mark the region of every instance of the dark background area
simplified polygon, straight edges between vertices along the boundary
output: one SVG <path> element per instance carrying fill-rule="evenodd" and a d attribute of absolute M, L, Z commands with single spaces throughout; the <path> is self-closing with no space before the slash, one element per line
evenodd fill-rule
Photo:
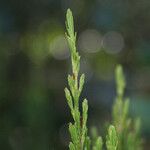
<path fill-rule="evenodd" d="M 124 69 L 127 81 L 126 91 L 125 95 L 131 98 L 130 111 L 132 117 L 140 116 L 142 121 L 141 133 L 144 140 L 145 150 L 150 146 L 150 121 L 149 117 L 150 113 L 150 1 L 148 0 L 60 0 L 0 0 L 0 149 L 7 150 L 60 150 L 67 149 L 69 138 L 67 130 L 68 124 L 72 119 L 64 95 L 64 87 L 67 86 L 67 75 L 71 70 L 68 47 L 64 36 L 65 28 L 65 14 L 68 7 L 72 9 L 75 20 L 75 27 L 78 32 L 78 47 L 81 57 L 81 72 L 85 72 L 86 76 L 86 82 L 83 93 L 83 96 L 89 100 L 89 115 L 88 126 L 97 126 L 101 135 L 103 135 L 105 123 L 111 120 L 111 109 L 113 101 L 115 97 L 115 90 L 114 71 L 116 64 L 121 63 Z"/>

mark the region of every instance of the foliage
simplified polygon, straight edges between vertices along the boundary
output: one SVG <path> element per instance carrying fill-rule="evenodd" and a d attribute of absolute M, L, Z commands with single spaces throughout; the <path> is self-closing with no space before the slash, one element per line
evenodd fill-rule
<path fill-rule="evenodd" d="M 87 121 L 88 117 L 88 102 L 85 98 L 82 102 L 82 111 L 79 110 L 79 101 L 80 97 L 84 84 L 85 78 L 85 74 L 79 75 L 80 67 L 80 57 L 78 51 L 77 53 L 76 44 L 76 32 L 74 32 L 74 22 L 71 10 L 69 9 L 67 10 L 66 19 L 66 27 L 67 31 L 66 36 L 69 46 L 71 55 L 72 71 L 72 75 L 68 75 L 68 82 L 69 88 L 65 88 L 65 93 L 68 105 L 70 109 L 72 117 L 73 117 L 73 123 L 69 123 L 69 130 L 71 137 L 71 141 L 69 145 L 69 149 L 72 150 L 102 150 L 103 148 L 103 142 L 102 137 L 98 136 L 97 131 L 94 127 L 92 133 L 92 137 L 91 139 L 88 135 Z M 127 99 L 126 98 L 124 102 L 123 100 L 123 96 L 125 87 L 125 80 L 121 66 L 119 65 L 116 69 L 117 96 L 115 102 L 113 106 L 113 122 L 114 126 L 112 125 L 109 126 L 107 135 L 106 136 L 106 146 L 107 150 L 141 150 L 141 141 L 139 137 L 140 121 L 139 119 L 135 120 L 132 126 L 131 121 L 129 117 L 128 119 L 129 100 Z"/>
<path fill-rule="evenodd" d="M 79 98 L 83 88 L 85 77 L 85 76 L 83 73 L 79 78 L 80 62 L 80 57 L 76 49 L 76 34 L 74 31 L 74 27 L 73 18 L 72 14 L 70 10 L 69 11 L 68 9 L 66 19 L 67 17 L 66 24 L 67 31 L 66 35 L 69 45 L 71 52 L 72 71 L 72 75 L 69 75 L 68 78 L 68 82 L 70 90 L 67 88 L 65 88 L 65 92 L 68 104 L 70 108 L 74 121 L 74 124 L 70 123 L 69 128 L 69 129 L 71 136 L 72 141 L 69 146 L 70 149 L 73 150 L 81 150 L 85 148 L 86 147 L 87 148 L 87 139 L 88 139 L 87 134 L 87 125 L 86 127 L 87 120 L 87 116 L 88 106 L 86 98 L 82 103 L 82 120 L 80 120 L 81 116 L 81 114 L 79 110 Z"/>
<path fill-rule="evenodd" d="M 116 131 L 114 126 L 110 126 L 108 130 L 108 135 L 106 137 L 106 146 L 108 150 L 116 150 L 118 145 L 118 139 Z"/>
<path fill-rule="evenodd" d="M 116 68 L 115 74 L 116 76 L 117 94 L 115 102 L 114 102 L 112 114 L 113 114 L 113 124 L 115 125 L 118 135 L 119 140 L 118 149 L 121 150 L 141 150 L 142 148 L 141 143 L 142 145 L 142 142 L 139 136 L 140 132 L 140 119 L 138 118 L 133 121 L 132 119 L 128 117 L 129 107 L 129 98 L 124 98 L 124 92 L 126 84 L 125 79 L 121 65 L 118 65 Z"/>
<path fill-rule="evenodd" d="M 96 135 L 93 141 L 89 138 L 88 133 L 87 125 L 88 111 L 88 103 L 86 99 L 83 100 L 82 105 L 82 115 L 79 109 L 79 99 L 83 88 L 85 77 L 84 73 L 80 76 L 79 77 L 80 63 L 80 57 L 76 49 L 76 34 L 74 31 L 74 23 L 72 13 L 70 9 L 67 10 L 66 19 L 66 25 L 67 31 L 66 36 L 70 49 L 71 55 L 72 71 L 72 75 L 68 75 L 68 81 L 69 89 L 65 87 L 65 92 L 68 105 L 71 111 L 71 112 L 74 122 L 69 124 L 69 131 L 71 136 L 71 140 L 72 140 L 69 145 L 69 149 L 72 150 L 91 150 L 89 149 L 96 150 L 101 150 L 103 142 L 101 137 Z M 116 139 L 115 128 L 111 125 L 108 132 L 108 150 L 111 146 L 113 147 L 118 145 L 113 145 L 114 143 L 113 138 L 114 134 Z"/>

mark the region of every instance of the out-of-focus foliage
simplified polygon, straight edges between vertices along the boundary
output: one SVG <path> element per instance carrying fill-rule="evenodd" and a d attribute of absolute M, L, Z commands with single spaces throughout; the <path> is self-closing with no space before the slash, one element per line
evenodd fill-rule
<path fill-rule="evenodd" d="M 142 141 L 140 137 L 140 119 L 133 120 L 128 116 L 129 110 L 129 100 L 128 98 L 124 98 L 124 93 L 126 82 L 125 83 L 125 79 L 122 68 L 119 64 L 116 69 L 116 76 L 117 94 L 116 99 L 113 106 L 113 112 L 112 110 L 113 118 L 113 124 L 115 125 L 118 135 L 119 140 L 118 149 L 121 150 L 142 150 Z"/>

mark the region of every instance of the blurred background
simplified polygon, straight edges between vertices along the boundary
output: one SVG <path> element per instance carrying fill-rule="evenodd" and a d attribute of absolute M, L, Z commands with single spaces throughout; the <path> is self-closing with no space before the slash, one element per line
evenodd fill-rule
<path fill-rule="evenodd" d="M 88 125 L 98 127 L 101 135 L 103 135 L 105 123 L 111 120 L 111 109 L 113 101 L 115 97 L 115 90 L 114 71 L 116 64 L 120 63 L 123 65 L 127 81 L 127 86 L 125 95 L 131 98 L 130 113 L 132 117 L 140 116 L 142 121 L 142 136 L 144 139 L 145 150 L 150 146 L 150 121 L 149 117 L 150 113 L 150 1 L 146 0 L 127 0 L 125 1 L 117 0 L 27 0 L 1 0 L 0 3 L 0 149 L 7 150 L 60 150 L 67 149 L 69 138 L 67 130 L 68 126 L 68 122 L 72 121 L 71 115 L 64 96 L 64 87 L 67 86 L 67 74 L 71 71 L 68 46 L 64 36 L 65 28 L 65 14 L 68 7 L 72 9 L 75 19 L 75 27 L 78 34 L 77 46 L 81 56 L 81 72 L 86 73 L 86 84 L 83 92 L 83 96 L 88 98 L 89 102 L 89 116 Z"/>

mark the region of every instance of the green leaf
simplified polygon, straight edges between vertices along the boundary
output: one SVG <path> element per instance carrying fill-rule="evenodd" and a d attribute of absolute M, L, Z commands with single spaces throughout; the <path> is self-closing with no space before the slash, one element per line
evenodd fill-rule
<path fill-rule="evenodd" d="M 66 15 L 66 26 L 68 33 L 70 36 L 70 37 L 74 37 L 74 24 L 73 17 L 72 13 L 70 9 L 68 9 Z"/>
<path fill-rule="evenodd" d="M 126 99 L 124 102 L 123 106 L 122 110 L 123 108 L 122 120 L 123 118 L 123 123 L 125 123 L 127 119 L 129 108 L 129 99 Z"/>
<path fill-rule="evenodd" d="M 78 134 L 76 126 L 71 123 L 69 125 L 69 131 L 71 135 L 72 140 L 75 145 L 78 145 L 79 144 L 79 140 L 78 136 L 77 132 Z"/>
<path fill-rule="evenodd" d="M 116 76 L 116 77 L 117 91 L 118 95 L 123 95 L 124 89 L 126 84 L 125 83 L 125 78 L 123 72 L 122 66 L 120 65 L 119 64 L 116 68 L 115 72 Z"/>
<path fill-rule="evenodd" d="M 87 120 L 87 115 L 88 107 L 88 103 L 86 99 L 84 99 L 83 103 L 82 101 L 82 106 L 83 114 L 82 112 L 83 116 L 83 127 L 86 126 Z"/>
<path fill-rule="evenodd" d="M 70 141 L 69 148 L 71 150 L 76 150 L 74 144 L 71 142 Z"/>
<path fill-rule="evenodd" d="M 91 147 L 91 141 L 90 137 L 86 136 L 85 143 L 85 150 L 92 150 L 90 149 Z"/>
<path fill-rule="evenodd" d="M 68 104 L 72 112 L 73 109 L 73 107 L 72 98 L 70 92 L 67 87 L 66 89 L 65 87 L 65 93 Z"/>
<path fill-rule="evenodd" d="M 81 94 L 82 91 L 85 79 L 85 75 L 83 73 L 80 78 L 79 85 L 79 91 Z"/>
<path fill-rule="evenodd" d="M 117 148 L 118 143 L 118 139 L 116 131 L 114 126 L 110 125 L 108 131 L 108 135 L 106 137 L 106 144 L 107 150 L 116 150 Z"/>
<path fill-rule="evenodd" d="M 87 131 L 86 122 L 87 124 L 87 116 L 88 112 L 87 114 L 88 108 L 88 104 L 86 99 L 84 99 L 84 101 L 82 103 L 82 118 L 81 123 L 82 121 L 81 126 L 82 129 L 81 134 L 81 141 L 83 145 L 84 145 L 86 137 Z"/>
<path fill-rule="evenodd" d="M 103 142 L 101 137 L 98 137 L 96 140 L 94 147 L 93 145 L 93 150 L 102 150 Z"/>

